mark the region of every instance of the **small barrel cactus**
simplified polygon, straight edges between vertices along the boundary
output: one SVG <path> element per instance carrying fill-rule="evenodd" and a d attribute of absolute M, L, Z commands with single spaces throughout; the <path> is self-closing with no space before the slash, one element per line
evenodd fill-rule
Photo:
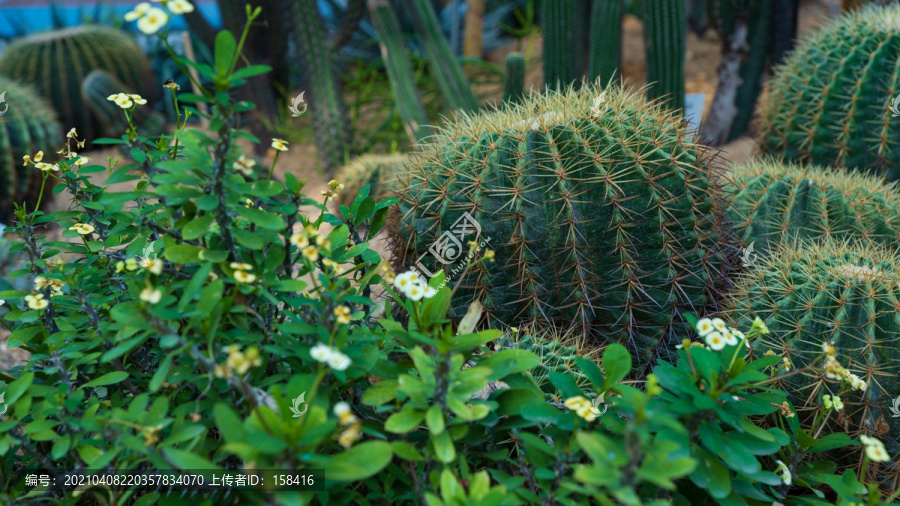
<path fill-rule="evenodd" d="M 771 350 L 789 360 L 792 368 L 801 369 L 824 354 L 824 345 L 833 343 L 838 363 L 865 383 L 866 389 L 844 395 L 845 411 L 839 415 L 850 423 L 852 434 L 865 432 L 890 441 L 889 450 L 892 454 L 899 450 L 900 418 L 892 417 L 892 402 L 900 391 L 900 257 L 886 248 L 873 246 L 865 241 L 853 242 L 826 241 L 819 244 L 809 242 L 782 249 L 758 263 L 738 280 L 726 313 L 737 328 L 749 328 L 757 316 L 765 322 L 770 332 L 751 343 L 755 354 L 761 354 Z M 785 377 L 778 386 L 788 392 L 800 412 L 819 409 L 821 395 L 838 392 L 839 382 L 827 378 L 823 372 Z"/>
<path fill-rule="evenodd" d="M 806 239 L 811 240 L 854 237 L 872 242 L 888 244 L 897 250 L 900 245 L 900 190 L 894 185 L 884 185 L 877 176 L 823 168 L 785 164 L 772 159 L 762 159 L 734 168 L 732 175 L 735 183 L 726 185 L 725 189 L 731 198 L 729 215 L 737 234 L 747 246 L 753 244 L 758 252 L 765 252 L 782 243 L 792 243 Z"/>
<path fill-rule="evenodd" d="M 561 403 L 565 400 L 550 381 L 549 376 L 551 372 L 569 374 L 574 378 L 576 385 L 592 398 L 595 393 L 589 379 L 580 369 L 576 361 L 577 357 L 586 355 L 579 354 L 576 346 L 568 346 L 564 344 L 554 335 L 536 335 L 530 333 L 526 335 L 517 337 L 505 336 L 494 343 L 494 350 L 511 349 L 520 349 L 530 351 L 539 357 L 541 363 L 527 372 L 537 382 L 548 401 Z"/>
<path fill-rule="evenodd" d="M 345 185 L 345 189 L 338 194 L 337 201 L 339 205 L 350 206 L 361 189 L 366 185 L 370 185 L 369 195 L 379 200 L 393 196 L 394 192 L 402 186 L 402 177 L 405 173 L 405 164 L 409 162 L 409 158 L 405 155 L 363 155 L 353 160 L 341 169 L 336 178 L 341 183 Z"/>
<path fill-rule="evenodd" d="M 473 296 L 483 301 L 489 324 L 531 321 L 538 325 L 575 325 L 599 345 L 617 341 L 631 348 L 639 364 L 647 365 L 655 352 L 668 355 L 688 327 L 680 315 L 714 305 L 726 283 L 736 249 L 724 220 L 724 207 L 719 178 L 721 172 L 706 149 L 690 141 L 684 125 L 658 105 L 645 106 L 642 96 L 611 86 L 605 93 L 592 84 L 577 90 L 552 91 L 526 97 L 521 104 L 478 115 L 466 115 L 431 138 L 410 162 L 408 180 L 400 192 L 399 217 L 393 231 L 395 263 L 402 269 L 412 266 L 429 276 L 441 269 L 460 286 L 450 310 L 461 316 Z M 477 264 L 460 281 L 470 240 L 496 252 L 495 261 Z"/>
<path fill-rule="evenodd" d="M 770 91 L 760 110 L 761 146 L 764 151 L 792 160 L 864 170 L 882 176 L 891 181 L 900 179 L 900 120 L 893 111 L 900 113 L 900 76 L 896 63 L 900 57 L 899 35 L 900 5 L 866 6 L 830 23 L 802 41 L 777 70 L 769 85 Z"/>
<path fill-rule="evenodd" d="M 27 166 L 23 165 L 23 155 L 32 156 L 42 150 L 49 159 L 62 143 L 62 135 L 60 127 L 50 106 L 27 85 L 0 77 L 0 90 L 5 90 L 1 96 L 6 100 L 0 104 L 0 111 L 4 111 L 0 118 L 0 224 L 4 223 L 9 224 L 14 203 L 31 202 L 37 198 L 41 184 L 41 172 L 32 165 Z"/>
<path fill-rule="evenodd" d="M 106 70 L 127 87 L 117 92 L 136 93 L 148 98 L 155 96 L 160 84 L 155 82 L 147 59 L 135 42 L 124 33 L 115 29 L 97 26 L 88 26 L 41 33 L 17 40 L 8 46 L 0 59 L 0 74 L 33 85 L 38 92 L 52 104 L 66 127 L 75 127 L 80 135 L 89 141 L 107 134 L 102 129 L 103 125 L 94 118 L 82 95 L 82 81 L 93 70 Z"/>

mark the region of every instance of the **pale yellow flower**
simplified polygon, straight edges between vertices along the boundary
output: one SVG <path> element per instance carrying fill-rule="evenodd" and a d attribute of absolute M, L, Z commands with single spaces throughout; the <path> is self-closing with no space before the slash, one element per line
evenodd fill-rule
<path fill-rule="evenodd" d="M 493 261 L 493 260 L 495 256 L 495 252 L 492 250 L 486 250 L 484 254 L 484 256 L 485 258 Z"/>
<path fill-rule="evenodd" d="M 844 406 L 844 404 L 838 396 L 833 397 L 829 395 L 823 395 L 823 404 L 826 410 L 834 409 L 837 411 L 841 410 Z"/>
<path fill-rule="evenodd" d="M 148 286 L 141 291 L 140 295 L 140 299 L 151 304 L 157 304 L 161 300 L 162 294 L 161 290 L 152 288 L 153 287 Z"/>
<path fill-rule="evenodd" d="M 253 270 L 253 266 L 251 264 L 243 263 L 233 262 L 231 263 L 230 264 L 230 268 L 234 270 L 248 271 Z"/>
<path fill-rule="evenodd" d="M 347 307 L 342 305 L 335 307 L 333 312 L 336 317 L 337 324 L 349 324 L 351 320 L 350 321 L 351 310 Z"/>
<path fill-rule="evenodd" d="M 145 2 L 141 2 L 135 7 L 133 11 L 126 13 L 124 17 L 125 21 L 133 21 L 138 19 L 144 15 L 151 7 L 150 3 Z"/>
<path fill-rule="evenodd" d="M 78 234 L 83 235 L 87 235 L 92 233 L 96 229 L 92 225 L 80 223 L 76 223 L 76 224 L 69 228 L 69 230 L 75 230 Z"/>
<path fill-rule="evenodd" d="M 700 337 L 704 337 L 710 333 L 714 331 L 714 327 L 710 318 L 704 318 L 699 320 L 696 326 L 696 329 Z"/>
<path fill-rule="evenodd" d="M 271 147 L 279 151 L 288 151 L 288 142 L 282 139 L 274 138 L 273 137 Z"/>
<path fill-rule="evenodd" d="M 295 233 L 290 236 L 290 243 L 296 246 L 301 249 L 306 247 L 309 245 L 309 241 L 307 237 L 302 233 Z"/>
<path fill-rule="evenodd" d="M 186 0 L 168 0 L 167 6 L 173 14 L 183 14 L 193 12 L 195 8 L 191 3 Z"/>
<path fill-rule="evenodd" d="M 129 95 L 122 93 L 117 93 L 119 94 L 110 95 L 107 100 L 113 101 L 120 107 L 124 109 L 129 109 L 134 105 Z"/>
<path fill-rule="evenodd" d="M 309 246 L 303 249 L 303 256 L 312 262 L 316 262 L 319 258 L 318 249 L 314 246 Z"/>
<path fill-rule="evenodd" d="M 705 336 L 706 343 L 712 350 L 717 351 L 722 350 L 726 344 L 726 338 L 720 331 L 715 331 Z"/>
<path fill-rule="evenodd" d="M 239 270 L 234 272 L 234 279 L 239 283 L 253 283 L 257 279 L 256 275 L 243 271 Z"/>
<path fill-rule="evenodd" d="M 142 98 L 140 95 L 134 94 L 128 94 L 128 97 L 132 99 L 135 103 L 139 105 L 143 105 L 147 103 L 147 100 Z"/>
<path fill-rule="evenodd" d="M 59 171 L 60 167 L 56 164 L 42 163 L 35 163 L 35 167 L 43 171 Z"/>
<path fill-rule="evenodd" d="M 134 271 L 138 269 L 139 267 L 138 263 L 135 258 L 127 258 L 125 262 L 125 268 L 129 271 Z"/>
<path fill-rule="evenodd" d="M 154 7 L 150 7 L 140 18 L 137 23 L 137 26 L 139 30 L 146 34 L 154 34 L 168 22 L 168 14 L 161 9 Z"/>
<path fill-rule="evenodd" d="M 242 172 L 247 176 L 252 176 L 254 172 L 253 167 L 257 164 L 252 158 L 248 158 L 241 154 L 236 161 L 234 165 L 236 169 Z"/>
<path fill-rule="evenodd" d="M 140 262 L 139 266 L 156 275 L 161 275 L 163 268 L 163 261 L 155 257 L 143 257 Z"/>
<path fill-rule="evenodd" d="M 33 310 L 41 310 L 45 308 L 49 305 L 48 301 L 44 299 L 44 295 L 39 293 L 38 294 L 25 296 L 24 298 L 27 303 L 28 307 Z"/>
<path fill-rule="evenodd" d="M 76 138 L 77 136 L 76 128 L 73 127 L 67 134 L 67 138 Z"/>

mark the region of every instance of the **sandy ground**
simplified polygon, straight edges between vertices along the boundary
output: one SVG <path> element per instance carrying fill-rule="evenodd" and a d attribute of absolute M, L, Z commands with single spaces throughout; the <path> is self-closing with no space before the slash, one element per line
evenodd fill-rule
<path fill-rule="evenodd" d="M 685 72 L 687 93 L 706 93 L 705 109 L 710 105 L 717 85 L 717 67 L 721 58 L 721 39 L 710 29 L 702 38 L 692 33 L 688 34 Z M 276 177 L 282 180 L 285 173 L 290 172 L 307 181 L 305 193 L 310 196 L 320 196 L 327 183 L 324 174 L 317 170 L 316 151 L 310 137 L 309 144 L 292 144 L 289 151 L 280 156 L 275 171 Z M 626 86 L 639 87 L 646 83 L 645 54 L 643 43 L 641 22 L 636 18 L 627 16 L 623 28 L 623 59 L 622 72 Z M 810 0 L 802 5 L 800 20 L 800 32 L 801 36 L 831 19 L 840 13 L 836 0 Z M 756 150 L 756 144 L 750 135 L 722 147 L 722 156 L 733 163 L 739 163 L 752 157 Z M 526 88 L 540 88 L 542 81 L 540 58 L 541 41 L 539 36 L 532 40 L 533 56 L 526 77 Z M 28 355 L 23 350 L 6 348 L 4 331 L 0 331 L 0 369 L 6 369 L 22 361 Z M 96 162 L 106 160 L 108 156 L 123 158 L 116 148 L 82 153 Z M 61 195 L 52 202 L 48 212 L 69 208 L 72 203 Z M 505 55 L 516 48 L 508 47 L 488 55 L 488 59 L 498 63 L 504 61 Z M 386 251 L 383 240 L 379 239 L 371 245 L 379 251 Z M 116 185 L 114 191 L 130 191 L 132 183 Z M 94 181 L 99 184 L 104 180 L 104 174 L 94 174 Z M 59 230 L 47 230 L 48 236 L 59 237 Z M 274 152 L 270 152 L 264 161 L 268 165 Z M 249 145 L 244 145 L 245 152 L 250 152 Z"/>

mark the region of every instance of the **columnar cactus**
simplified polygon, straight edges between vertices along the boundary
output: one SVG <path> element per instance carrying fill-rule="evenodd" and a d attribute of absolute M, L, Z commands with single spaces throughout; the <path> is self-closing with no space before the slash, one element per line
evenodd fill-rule
<path fill-rule="evenodd" d="M 645 3 L 646 12 L 644 33 L 647 40 L 647 79 L 650 84 L 647 90 L 648 98 L 665 100 L 670 108 L 681 111 L 684 107 L 685 92 L 684 83 L 684 69 L 686 45 L 686 21 L 685 2 L 681 0 L 655 0 Z"/>
<path fill-rule="evenodd" d="M 603 95 L 599 87 L 588 85 L 579 90 L 551 91 L 528 97 L 519 105 L 475 116 L 466 115 L 434 136 L 410 162 L 409 180 L 401 191 L 400 216 L 394 233 L 396 262 L 402 267 L 415 266 L 427 275 L 443 268 L 452 279 L 462 271 L 467 241 L 477 239 L 496 252 L 494 262 L 482 263 L 470 270 L 458 289 L 452 310 L 461 315 L 472 296 L 482 300 L 490 323 L 528 321 L 573 324 L 600 343 L 623 342 L 645 366 L 653 354 L 667 354 L 687 331 L 680 314 L 714 304 L 726 281 L 736 248 L 723 221 L 724 211 L 718 169 L 711 154 L 688 138 L 685 125 L 657 105 L 645 106 L 641 96 L 611 86 Z"/>
<path fill-rule="evenodd" d="M 505 103 L 512 102 L 518 102 L 524 94 L 525 64 L 524 56 L 520 53 L 509 53 L 506 59 L 506 67 L 505 86 L 503 100 Z"/>
<path fill-rule="evenodd" d="M 580 78 L 576 67 L 575 44 L 575 34 L 576 0 L 556 0 L 542 3 L 542 29 L 544 34 L 543 43 L 543 67 L 545 87 L 552 88 L 560 87 L 564 88 Z"/>
<path fill-rule="evenodd" d="M 105 70 L 124 84 L 126 88 L 118 92 L 136 93 L 146 97 L 156 96 L 160 84 L 155 82 L 147 59 L 135 42 L 119 30 L 97 26 L 90 26 L 41 33 L 18 40 L 8 46 L 0 59 L 0 74 L 32 85 L 56 110 L 65 126 L 75 127 L 81 136 L 89 140 L 106 135 L 102 130 L 102 126 L 92 115 L 82 96 L 81 85 L 85 77 L 93 70 Z"/>
<path fill-rule="evenodd" d="M 394 192 L 402 186 L 402 178 L 405 173 L 405 164 L 409 162 L 409 158 L 404 155 L 364 155 L 355 159 L 348 164 L 337 174 L 336 179 L 346 187 L 339 193 L 337 199 L 338 204 L 350 206 L 361 189 L 366 185 L 370 185 L 369 195 L 378 200 L 393 196 Z"/>
<path fill-rule="evenodd" d="M 841 239 L 855 237 L 873 243 L 883 243 L 900 252 L 900 190 L 894 185 L 885 185 L 875 176 L 831 169 L 785 164 L 769 158 L 750 162 L 734 169 L 732 175 L 735 183 L 726 185 L 725 189 L 731 198 L 729 215 L 737 234 L 746 245 L 754 244 L 756 251 L 764 252 L 782 243 L 791 243 L 805 239 Z"/>
<path fill-rule="evenodd" d="M 867 6 L 843 16 L 806 38 L 777 70 L 769 87 L 771 91 L 761 109 L 761 146 L 763 150 L 793 160 L 858 169 L 874 173 L 892 181 L 900 178 L 900 120 L 894 118 L 893 110 L 900 110 L 900 100 L 894 100 L 900 92 L 900 36 L 897 29 L 900 24 L 900 5 Z"/>
<path fill-rule="evenodd" d="M 752 346 L 758 355 L 771 350 L 789 359 L 793 368 L 802 368 L 823 355 L 823 344 L 833 343 L 839 364 L 868 384 L 865 391 L 845 395 L 846 414 L 855 424 L 853 432 L 868 432 L 890 440 L 892 453 L 898 451 L 897 439 L 900 434 L 900 418 L 891 417 L 890 405 L 900 390 L 900 257 L 888 249 L 876 247 L 864 241 L 853 243 L 828 241 L 821 244 L 807 243 L 784 249 L 760 262 L 738 280 L 726 313 L 738 328 L 749 328 L 756 316 L 765 321 L 771 333 L 760 337 Z M 838 391 L 838 383 L 827 379 L 824 374 L 787 376 L 779 386 L 791 394 L 798 409 L 816 409 L 820 395 Z"/>
<path fill-rule="evenodd" d="M 6 99 L 0 105 L 0 111 L 4 111 L 0 118 L 0 223 L 9 224 L 13 203 L 31 202 L 37 198 L 41 184 L 41 172 L 32 165 L 24 166 L 22 157 L 26 155 L 32 156 L 42 150 L 50 160 L 62 142 L 62 134 L 52 108 L 29 86 L 0 76 L 0 90 L 5 90 L 0 97 Z"/>
<path fill-rule="evenodd" d="M 540 358 L 540 364 L 526 372 L 537 382 L 548 401 L 561 402 L 565 400 L 550 381 L 549 376 L 551 372 L 570 374 L 574 379 L 578 387 L 593 397 L 594 393 L 590 381 L 577 365 L 576 358 L 586 356 L 579 353 L 577 346 L 568 346 L 559 341 L 555 335 L 536 335 L 529 333 L 523 336 L 505 336 L 494 343 L 494 350 L 511 349 L 521 349 L 533 352 Z"/>

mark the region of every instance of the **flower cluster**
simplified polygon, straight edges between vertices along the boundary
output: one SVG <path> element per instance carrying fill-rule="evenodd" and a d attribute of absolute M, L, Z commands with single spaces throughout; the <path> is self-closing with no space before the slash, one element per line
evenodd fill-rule
<path fill-rule="evenodd" d="M 256 161 L 251 158 L 248 158 L 243 155 L 240 155 L 234 164 L 235 169 L 240 170 L 245 176 L 252 177 L 254 173 L 254 168 L 256 165 Z"/>
<path fill-rule="evenodd" d="M 334 348 L 323 343 L 318 343 L 310 350 L 310 354 L 313 359 L 319 362 L 326 363 L 332 368 L 338 371 L 343 371 L 347 369 L 351 363 L 350 358 Z"/>
<path fill-rule="evenodd" d="M 408 271 L 395 276 L 393 283 L 394 287 L 396 288 L 407 297 L 413 301 L 417 301 L 423 298 L 431 298 L 438 292 L 433 288 L 428 286 L 424 279 L 419 276 L 417 272 L 413 271 Z"/>
<path fill-rule="evenodd" d="M 49 287 L 51 290 L 51 296 L 62 295 L 62 288 L 65 284 L 65 282 L 61 280 L 50 278 L 46 278 L 42 276 L 36 276 L 34 280 L 34 290 L 39 291 Z"/>
<path fill-rule="evenodd" d="M 23 166 L 27 166 L 30 162 L 37 168 L 42 171 L 46 172 L 55 171 L 53 172 L 60 171 L 60 166 L 57 164 L 53 164 L 42 162 L 44 154 L 43 151 L 39 151 L 39 152 L 32 156 L 28 155 L 23 155 Z"/>
<path fill-rule="evenodd" d="M 351 412 L 350 407 L 346 402 L 339 402 L 334 407 L 334 413 L 338 417 L 340 425 L 346 428 L 338 438 L 338 443 L 345 448 L 351 447 L 353 443 L 360 439 L 361 421 Z"/>
<path fill-rule="evenodd" d="M 247 271 L 253 270 L 253 266 L 246 263 L 230 262 L 230 268 L 234 270 L 233 276 L 237 283 L 252 283 L 258 279 L 256 275 Z"/>
<path fill-rule="evenodd" d="M 262 363 L 258 349 L 254 347 L 250 347 L 243 353 L 237 345 L 231 345 L 227 348 L 228 352 L 228 356 L 225 364 L 216 365 L 215 372 L 216 377 L 227 379 L 231 378 L 233 373 L 239 376 L 243 376 L 248 372 L 251 367 L 260 367 Z"/>
<path fill-rule="evenodd" d="M 303 256 L 311 262 L 316 262 L 320 259 L 319 249 L 320 247 L 330 251 L 331 244 L 325 235 L 318 235 L 318 231 L 313 225 L 306 225 L 303 231 L 290 235 L 289 242 L 298 248 L 301 252 Z M 325 266 L 338 266 L 333 262 L 328 262 Z M 341 272 L 341 268 L 337 267 L 335 269 L 337 273 Z"/>
<path fill-rule="evenodd" d="M 833 397 L 830 395 L 823 395 L 823 404 L 826 410 L 834 409 L 838 411 L 844 408 L 844 404 L 838 395 Z"/>
<path fill-rule="evenodd" d="M 120 107 L 123 109 L 131 109 L 135 104 L 142 105 L 146 104 L 147 100 L 142 98 L 140 95 L 134 94 L 119 93 L 108 96 L 107 100 L 115 102 Z"/>
<path fill-rule="evenodd" d="M 125 14 L 124 19 L 127 21 L 133 21 L 137 20 L 137 26 L 140 31 L 146 34 L 154 34 L 168 22 L 169 16 L 164 10 L 157 7 L 152 7 L 148 2 L 141 2 L 136 6 L 134 10 Z M 194 11 L 194 6 L 186 0 L 152 0 L 158 2 L 162 1 L 163 5 L 168 8 L 171 13 L 176 15 L 188 13 Z"/>
<path fill-rule="evenodd" d="M 350 319 L 351 312 L 350 308 L 346 306 L 341 305 L 334 308 L 333 312 L 336 318 L 337 324 L 349 324 L 351 320 Z"/>
<path fill-rule="evenodd" d="M 886 462 L 890 461 L 890 457 L 886 451 L 883 443 L 879 440 L 865 435 L 861 435 L 860 440 L 865 446 L 866 456 L 871 460 L 875 462 Z"/>
<path fill-rule="evenodd" d="M 328 190 L 321 191 L 321 193 L 325 198 L 326 202 L 331 199 L 337 196 L 337 194 L 345 188 L 345 185 L 333 179 L 328 184 Z"/>
<path fill-rule="evenodd" d="M 717 351 L 721 350 L 727 345 L 735 346 L 744 342 L 745 338 L 744 334 L 740 331 L 726 326 L 724 321 L 719 318 L 703 318 L 697 322 L 696 329 L 700 337 L 704 338 L 707 345 L 712 349 Z"/>
<path fill-rule="evenodd" d="M 30 295 L 25 296 L 24 298 L 29 308 L 33 310 L 40 310 L 44 309 L 49 305 L 49 301 L 45 300 L 43 294 L 39 293 L 38 294 Z"/>
<path fill-rule="evenodd" d="M 93 225 L 81 223 L 77 223 L 69 228 L 69 230 L 74 230 L 79 234 L 83 236 L 88 235 L 94 232 L 95 228 Z"/>
<path fill-rule="evenodd" d="M 836 351 L 832 343 L 826 343 L 822 344 L 822 349 L 825 354 L 824 370 L 826 378 L 837 381 L 846 381 L 853 390 L 862 391 L 866 391 L 868 384 L 856 375 L 841 366 L 836 357 Z"/>
<path fill-rule="evenodd" d="M 564 403 L 565 407 L 566 407 L 588 422 L 594 421 L 597 417 L 597 412 L 593 405 L 589 400 L 582 396 L 576 396 L 567 399 Z"/>

